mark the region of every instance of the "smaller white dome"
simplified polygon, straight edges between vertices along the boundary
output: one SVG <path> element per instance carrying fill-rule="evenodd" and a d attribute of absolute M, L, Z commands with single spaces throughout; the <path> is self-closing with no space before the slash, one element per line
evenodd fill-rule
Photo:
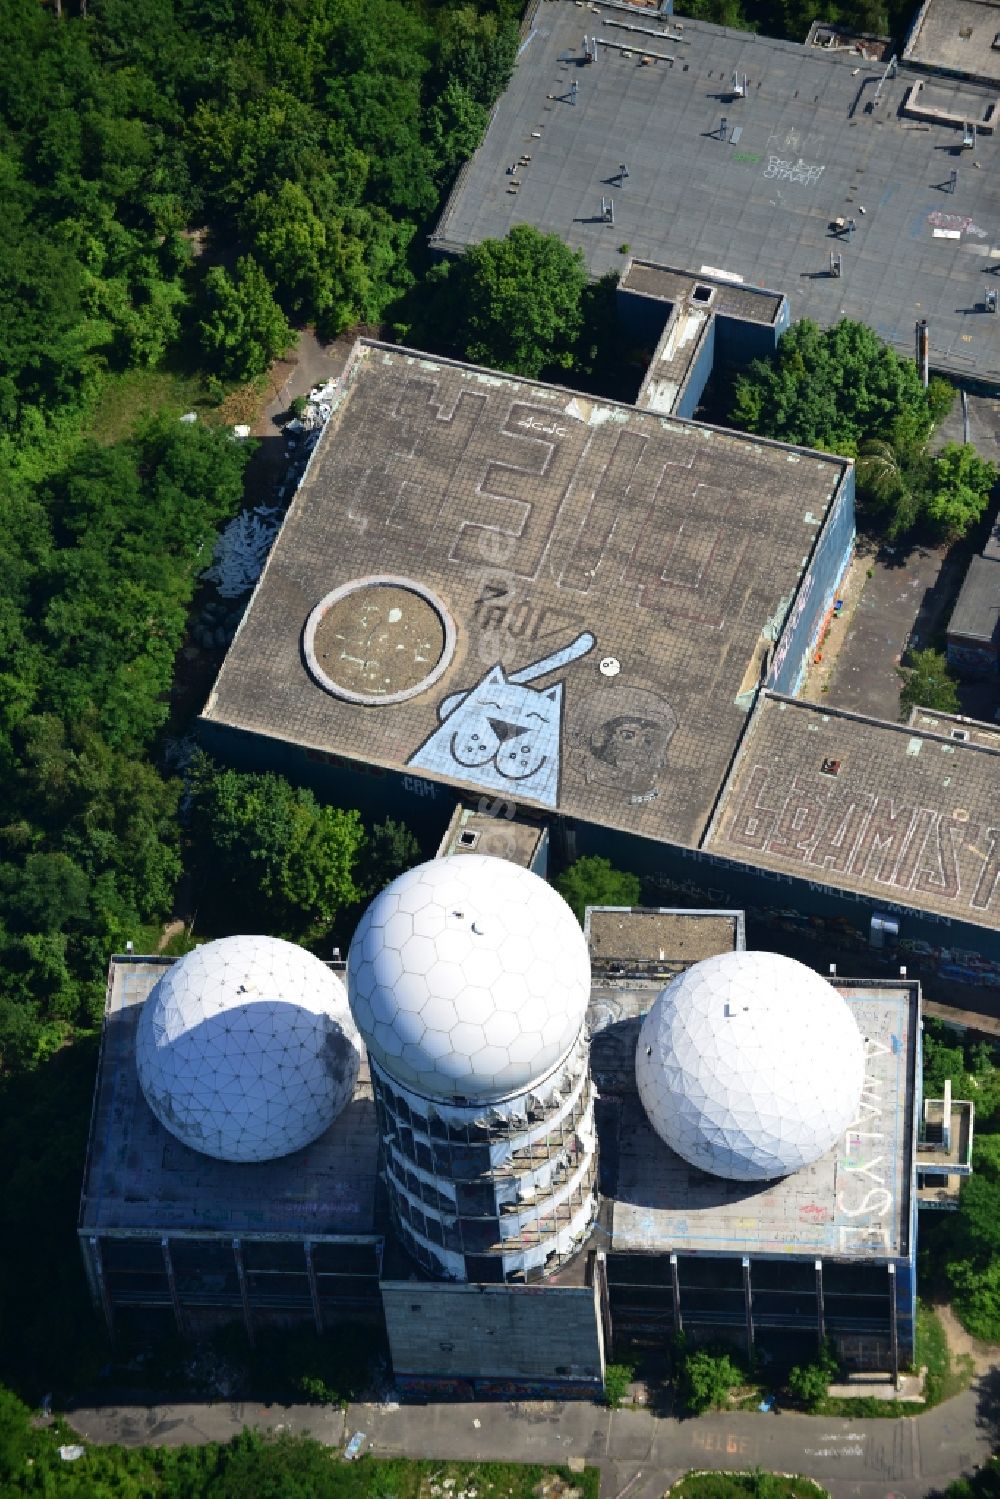
<path fill-rule="evenodd" d="M 693 1165 L 713 1175 L 739 1180 L 764 1180 L 788 1175 L 825 1155 L 857 1116 L 866 1068 L 863 1040 L 848 1004 L 827 981 L 798 961 L 771 953 L 741 952 L 718 955 L 691 966 L 662 991 L 642 1024 L 636 1058 L 636 1077 L 640 1097 L 652 1127 L 668 1146 Z"/>
<path fill-rule="evenodd" d="M 325 1131 L 351 1098 L 360 1066 L 361 1048 L 342 982 L 320 959 L 291 943 L 264 936 L 237 936 L 206 943 L 174 962 L 155 985 L 141 1011 L 136 1036 L 136 1061 L 142 1091 L 158 1120 L 183 1143 L 207 1155 L 233 1162 L 258 1162 L 277 1158 L 305 1146 Z"/>
<path fill-rule="evenodd" d="M 569 1052 L 582 1029 L 590 992 L 590 964 L 585 939 L 569 906 L 544 880 L 507 860 L 474 855 L 457 855 L 434 860 L 405 872 L 370 903 L 354 936 L 348 957 L 348 991 L 354 1016 L 371 1056 L 393 1079 L 427 1097 L 476 1101 L 497 1100 L 530 1087 L 554 1068 Z"/>

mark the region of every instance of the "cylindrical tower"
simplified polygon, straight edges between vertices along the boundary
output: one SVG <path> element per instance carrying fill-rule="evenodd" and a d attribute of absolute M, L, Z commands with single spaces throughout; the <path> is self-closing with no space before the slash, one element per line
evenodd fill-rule
<path fill-rule="evenodd" d="M 542 879 L 505 860 L 467 855 L 434 861 L 406 872 L 373 901 L 354 936 L 348 960 L 348 990 L 353 1013 L 366 1043 L 383 1140 L 385 1176 L 402 1243 L 436 1276 L 483 1282 L 539 1280 L 579 1249 L 596 1214 L 596 1143 L 593 1094 L 584 1024 L 590 984 L 589 958 L 582 933 L 567 905 Z"/>

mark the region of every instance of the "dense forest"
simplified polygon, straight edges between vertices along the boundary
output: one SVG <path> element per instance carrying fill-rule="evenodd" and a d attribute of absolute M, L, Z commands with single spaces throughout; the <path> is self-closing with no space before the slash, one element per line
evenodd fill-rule
<path fill-rule="evenodd" d="M 258 375 L 306 321 L 328 336 L 353 323 L 378 321 L 419 276 L 426 230 L 459 161 L 476 145 L 515 56 L 518 8 L 502 0 L 477 4 L 339 0 L 93 0 L 87 4 L 2 0 L 4 59 L 0 72 L 0 164 L 5 209 L 0 224 L 0 532 L 4 536 L 0 603 L 0 771 L 6 790 L 0 835 L 0 1070 L 26 1066 L 74 1027 L 94 1022 L 108 952 L 168 916 L 182 866 L 177 777 L 167 773 L 162 751 L 174 665 L 197 583 L 220 523 L 239 509 L 246 452 L 211 424 L 142 419 L 114 446 L 93 441 L 94 413 L 127 374 L 158 369 L 206 380 L 209 405 L 230 382 Z M 364 892 L 351 873 L 365 844 L 358 826 L 338 856 L 339 891 L 327 887 L 297 927 L 311 930 Z M 315 851 L 325 813 L 300 794 L 293 811 Z"/>

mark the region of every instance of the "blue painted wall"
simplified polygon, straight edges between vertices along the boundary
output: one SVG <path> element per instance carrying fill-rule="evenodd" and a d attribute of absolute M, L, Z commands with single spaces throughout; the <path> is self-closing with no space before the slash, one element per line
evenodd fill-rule
<path fill-rule="evenodd" d="M 845 475 L 826 524 L 822 531 L 791 607 L 780 644 L 772 658 L 766 686 L 792 696 L 798 692 L 815 648 L 825 615 L 834 601 L 852 556 L 855 538 L 854 471 L 852 467 Z"/>

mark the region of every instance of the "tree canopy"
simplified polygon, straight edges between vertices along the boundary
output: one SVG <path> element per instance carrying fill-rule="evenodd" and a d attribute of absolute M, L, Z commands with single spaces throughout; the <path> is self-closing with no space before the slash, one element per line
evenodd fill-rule
<path fill-rule="evenodd" d="M 375 322 L 413 280 L 410 249 L 461 161 L 476 147 L 514 61 L 520 0 L 383 0 L 376 8 L 356 0 L 197 3 L 190 0 L 96 0 L 45 7 L 34 0 L 6 0 L 4 61 L 0 71 L 0 180 L 6 209 L 0 229 L 0 417 L 16 435 L 85 398 L 105 370 L 158 365 L 192 348 L 229 379 L 255 374 L 284 338 L 283 317 L 313 322 L 328 335 L 359 319 Z"/>
<path fill-rule="evenodd" d="M 542 233 L 529 225 L 516 225 L 503 240 L 485 240 L 469 248 L 461 259 L 441 264 L 429 273 L 426 304 L 419 316 L 417 338 L 422 346 L 531 378 L 573 367 L 584 322 L 584 301 L 589 284 L 581 251 L 572 251 L 557 235 Z"/>
<path fill-rule="evenodd" d="M 930 648 L 910 653 L 908 666 L 898 670 L 903 682 L 900 694 L 901 718 L 906 719 L 912 707 L 919 706 L 945 713 L 959 713 L 960 707 L 957 683 L 949 672 L 944 653 Z"/>
<path fill-rule="evenodd" d="M 5 791 L 0 833 L 0 1070 L 30 1061 L 48 1035 L 54 1044 L 66 1026 L 92 1020 L 109 952 L 169 910 L 180 869 L 179 783 L 149 763 L 148 750 L 166 722 L 173 671 L 202 554 L 219 522 L 239 504 L 246 451 L 216 431 L 172 423 L 152 424 L 140 437 L 110 450 L 86 443 L 62 470 L 36 485 L 9 477 L 0 486 L 0 526 L 5 538 L 5 566 L 0 574 L 0 769 Z"/>
<path fill-rule="evenodd" d="M 556 888 L 573 910 L 579 921 L 583 924 L 586 906 L 593 905 L 635 906 L 640 902 L 641 882 L 636 875 L 615 869 L 607 859 L 595 856 L 585 856 L 578 859 L 559 875 L 555 881 Z"/>
<path fill-rule="evenodd" d="M 845 319 L 825 331 L 809 320 L 798 321 L 780 340 L 776 358 L 756 361 L 736 380 L 732 419 L 735 425 L 755 434 L 855 457 L 863 440 L 876 439 L 892 444 L 922 442 L 929 434 L 944 393 L 924 391 L 914 361 L 902 359 L 869 328 L 858 322 Z"/>
<path fill-rule="evenodd" d="M 947 443 L 935 454 L 927 446 L 933 429 L 950 408 L 955 394 L 947 382 L 934 378 L 924 390 L 914 363 L 897 355 L 866 325 L 845 319 L 825 331 L 806 319 L 796 324 L 781 338 L 775 357 L 754 361 L 734 382 L 730 419 L 739 428 L 769 437 L 855 458 L 860 509 L 894 538 L 920 525 L 936 536 L 962 536 L 984 513 L 1000 470 L 968 445 Z"/>
<path fill-rule="evenodd" d="M 207 755 L 198 754 L 188 772 L 188 822 L 191 829 L 200 900 L 211 907 L 213 925 L 227 929 L 266 930 L 274 935 L 315 940 L 329 932 L 339 912 L 358 901 L 363 893 L 356 879 L 358 858 L 366 836 L 358 813 L 320 804 L 313 793 L 273 774 L 249 774 L 216 765 Z"/>

